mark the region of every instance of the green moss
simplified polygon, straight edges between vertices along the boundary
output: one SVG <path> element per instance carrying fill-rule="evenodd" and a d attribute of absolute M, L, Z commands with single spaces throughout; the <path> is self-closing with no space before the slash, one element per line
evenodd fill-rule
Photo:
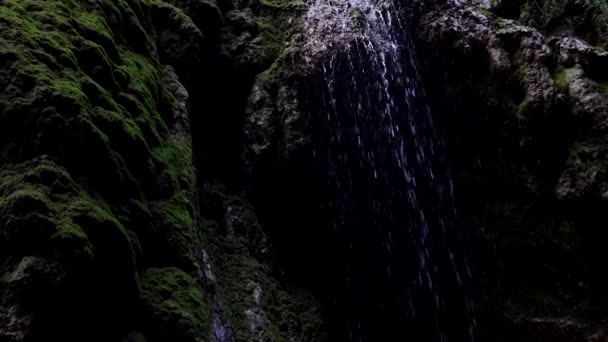
<path fill-rule="evenodd" d="M 193 156 L 191 140 L 187 136 L 179 135 L 174 135 L 166 145 L 158 147 L 152 151 L 152 154 L 156 160 L 161 166 L 161 168 L 167 170 L 172 184 L 176 189 L 179 188 L 179 182 L 181 177 L 190 184 L 195 184 L 195 171 L 193 167 Z"/>
<path fill-rule="evenodd" d="M 608 29 L 608 2 L 605 0 L 584 0 L 583 3 L 591 14 L 595 21 L 600 26 L 604 29 Z"/>
<path fill-rule="evenodd" d="M 528 71 L 527 64 L 523 56 L 522 55 L 521 51 L 517 51 L 513 57 L 514 63 L 516 67 L 514 75 L 520 83 L 522 82 Z"/>
<path fill-rule="evenodd" d="M 66 146 L 86 145 L 92 157 L 81 162 L 76 176 L 94 187 L 104 185 L 98 191 L 106 196 L 119 190 L 124 191 L 126 186 L 138 188 L 137 184 L 149 171 L 149 159 L 155 158 L 163 163 L 163 169 L 169 170 L 173 189 L 177 189 L 184 172 L 186 181 L 194 182 L 190 142 L 186 138 L 176 139 L 170 136 L 167 121 L 171 120 L 169 108 L 174 98 L 167 86 L 164 72 L 157 60 L 152 35 L 146 33 L 149 0 L 87 2 L 77 1 L 45 1 L 3 0 L 0 9 L 0 35 L 5 43 L 1 49 L 4 55 L 14 50 L 11 72 L 19 72 L 19 77 L 39 89 L 41 95 L 48 94 L 49 106 L 47 113 L 54 113 L 54 122 L 48 120 L 40 138 L 53 142 L 62 141 L 59 146 L 33 146 L 28 148 L 53 152 L 61 164 L 78 156 L 65 153 Z M 25 120 L 24 140 L 35 141 L 34 136 L 40 135 L 34 114 L 31 121 Z M 128 195 L 142 201 L 143 196 L 137 189 Z M 141 38 L 142 44 L 134 44 L 134 38 Z M 17 145 L 12 156 L 21 154 Z M 70 146 L 69 150 L 80 153 L 79 149 Z M 60 186 L 74 188 L 69 182 Z M 52 188 L 61 184 L 48 184 Z M 82 194 L 81 189 L 72 191 Z M 57 124 L 65 126 L 53 128 Z"/>
<path fill-rule="evenodd" d="M 176 193 L 169 201 L 169 203 L 166 207 L 167 211 L 165 216 L 175 225 L 181 228 L 182 231 L 191 230 L 195 227 L 192 215 L 192 210 L 191 204 L 189 199 L 185 195 L 180 193 Z M 191 210 L 188 210 L 189 207 Z M 193 236 L 190 238 L 194 238 Z"/>
<path fill-rule="evenodd" d="M 170 340 L 180 342 L 193 341 L 191 342 L 210 340 L 211 322 L 211 310 L 202 290 L 191 276 L 176 268 L 153 268 L 145 271 L 142 275 L 142 299 L 147 309 L 148 317 L 148 335 L 159 341 Z"/>
<path fill-rule="evenodd" d="M 569 80 L 568 77 L 568 69 L 560 67 L 554 71 L 552 75 L 555 87 L 561 92 L 568 93 Z"/>
<path fill-rule="evenodd" d="M 86 264 L 90 264 L 94 258 L 94 247 L 86 234 L 80 226 L 75 224 L 71 220 L 68 219 L 58 222 L 56 231 L 51 238 L 51 244 L 65 259 L 70 258 L 75 258 L 79 263 Z"/>
<path fill-rule="evenodd" d="M 2 199 L 0 205 L 3 209 L 24 214 L 28 211 L 36 211 L 47 215 L 51 209 L 51 204 L 47 196 L 42 192 L 34 188 L 26 188 L 14 191 Z"/>
<path fill-rule="evenodd" d="M 40 237 L 42 241 L 47 240 L 50 235 L 54 232 L 54 225 L 52 217 L 52 205 L 47 195 L 41 189 L 26 185 L 15 188 L 13 192 L 0 196 L 0 237 L 0 256 L 22 248 L 28 251 L 34 251 L 40 249 L 40 242 L 35 241 L 31 242 L 31 238 Z M 19 181 L 17 177 L 8 178 L 3 176 L 3 181 Z"/>
<path fill-rule="evenodd" d="M 177 254 L 162 264 L 178 264 L 180 258 L 191 260 L 200 249 L 195 204 L 195 172 L 192 162 L 192 145 L 187 131 L 175 132 L 175 119 L 171 110 L 175 99 L 156 50 L 154 29 L 150 24 L 150 0 L 0 0 L 0 89 L 9 88 L 0 98 L 0 252 L 0 256 L 40 255 L 56 260 L 73 272 L 70 279 L 95 279 L 95 288 L 119 310 L 134 310 L 133 303 L 138 297 L 137 270 L 140 265 L 158 262 L 157 254 Z M 166 285 L 192 289 L 190 278 Z M 181 316 L 196 315 L 194 306 L 185 305 Z M 170 250 L 157 250 L 159 240 L 168 240 Z M 135 322 L 112 322 L 106 326 L 124 326 Z M 167 179 L 166 188 L 159 179 Z"/>
<path fill-rule="evenodd" d="M 266 70 L 257 75 L 256 80 L 258 84 L 262 84 L 275 81 L 274 80 L 279 77 L 286 66 L 286 54 L 284 50 L 273 62 Z"/>
<path fill-rule="evenodd" d="M 305 294 L 299 295 L 294 292 L 287 292 L 284 284 L 280 284 L 266 273 L 263 266 L 255 259 L 240 253 L 236 254 L 228 255 L 225 261 L 220 267 L 220 288 L 225 296 L 226 304 L 226 313 L 233 326 L 236 340 L 241 341 L 249 341 L 253 339 L 250 319 L 247 315 L 248 310 L 258 310 L 264 313 L 267 319 L 267 323 L 263 328 L 263 335 L 267 341 L 284 341 L 288 340 L 307 341 L 317 340 L 319 336 L 320 319 L 313 299 Z M 256 296 L 259 296 L 259 302 L 256 302 Z"/>
<path fill-rule="evenodd" d="M 159 201 L 155 203 L 153 212 L 158 219 L 155 224 L 157 237 L 163 246 L 163 258 L 167 260 L 173 265 L 189 271 L 196 269 L 197 262 L 201 247 L 201 236 L 195 216 L 194 209 L 190 199 L 184 192 L 177 192 L 171 199 Z"/>
<path fill-rule="evenodd" d="M 90 118 L 90 122 L 96 126 L 111 126 L 113 141 L 118 141 L 111 147 L 120 152 L 144 152 L 147 141 L 159 142 L 167 131 L 160 109 L 173 100 L 165 86 L 163 73 L 158 62 L 148 56 L 155 55 L 152 44 L 146 43 L 150 50 L 146 52 L 136 52 L 128 45 L 129 41 L 121 32 L 116 33 L 111 29 L 103 10 L 107 6 L 118 12 L 117 20 L 119 24 L 136 27 L 145 32 L 135 13 L 123 0 L 112 6 L 110 1 L 94 5 L 72 0 L 67 4 L 57 1 L 5 1 L 5 6 L 0 7 L 0 27 L 3 36 L 9 36 L 5 50 L 18 51 L 16 66 L 25 76 L 34 79 L 37 87 L 43 87 L 60 97 L 69 99 L 78 105 L 79 112 L 71 114 Z M 113 99 L 118 98 L 119 93 L 123 93 L 123 98 L 130 98 L 127 109 Z M 36 10 L 26 15 L 26 8 L 36 3 Z M 121 74 L 122 85 L 113 77 Z M 59 60 L 69 61 L 68 65 L 60 65 Z M 143 40 L 151 40 L 146 34 Z M 92 79 L 103 83 L 103 87 Z M 111 130 L 101 128 L 106 133 Z M 134 1 L 140 5 L 142 1 Z"/>
<path fill-rule="evenodd" d="M 493 20 L 497 19 L 498 17 L 496 14 L 489 10 L 485 8 L 478 6 L 474 8 L 477 12 L 481 13 L 487 17 L 488 19 Z"/>
<path fill-rule="evenodd" d="M 82 222 L 85 231 L 89 231 L 100 227 L 105 230 L 103 234 L 110 234 L 114 235 L 111 239 L 113 243 L 113 247 L 117 253 L 123 248 L 124 263 L 128 263 L 130 257 L 132 263 L 135 263 L 133 248 L 130 244 L 130 240 L 127 229 L 123 225 L 115 216 L 112 212 L 110 208 L 105 205 L 104 202 L 93 198 L 85 193 L 81 193 L 79 196 L 74 198 L 63 210 L 64 214 L 71 216 L 72 220 L 78 222 Z"/>
<path fill-rule="evenodd" d="M 567 164 L 570 167 L 582 167 L 588 170 L 604 170 L 608 169 L 608 139 L 602 135 L 598 137 L 587 137 L 583 140 L 579 141 L 574 141 L 571 145 L 568 152 L 569 156 Z"/>
<path fill-rule="evenodd" d="M 259 45 L 263 54 L 268 56 L 270 61 L 275 61 L 280 58 L 285 48 L 285 44 L 300 24 L 300 15 L 297 14 L 303 10 L 305 3 L 297 0 L 262 0 L 259 5 L 258 14 L 256 18 L 256 22 L 258 26 L 261 39 Z"/>
<path fill-rule="evenodd" d="M 237 256 L 231 256 L 221 267 L 222 275 L 220 279 L 220 285 L 226 297 L 226 311 L 229 321 L 232 323 L 236 340 L 241 341 L 252 340 L 251 326 L 245 313 L 246 309 L 255 307 L 253 295 L 249 287 L 253 281 L 258 280 L 256 276 L 259 271 L 260 266 L 255 259 Z"/>
<path fill-rule="evenodd" d="M 262 6 L 277 9 L 285 9 L 290 7 L 293 3 L 293 1 L 287 0 L 261 0 L 260 3 Z"/>
<path fill-rule="evenodd" d="M 113 227 L 114 235 L 109 239 L 117 253 L 122 253 L 125 265 L 129 264 L 134 272 L 133 250 L 125 229 L 115 218 L 108 208 L 104 208 L 103 202 L 79 190 L 77 184 L 73 182 L 66 171 L 50 161 L 44 160 L 38 160 L 10 167 L 0 173 L 0 212 L 2 213 L 4 230 L 6 240 L 2 243 L 13 244 L 16 249 L 25 247 L 37 254 L 46 254 L 50 248 L 54 255 L 68 261 L 76 261 L 82 265 L 94 259 L 95 245 L 108 242 L 99 240 L 100 235 L 112 234 L 108 227 Z M 23 229 L 29 226 L 39 228 L 35 229 Z M 37 242 L 28 246 L 29 240 Z"/>
<path fill-rule="evenodd" d="M 134 310 L 130 303 L 139 297 L 138 266 L 177 266 L 195 273 L 202 243 L 196 200 L 196 177 L 189 134 L 185 129 L 178 129 L 170 107 L 175 100 L 157 56 L 154 32 L 148 21 L 151 0 L 108 0 L 90 1 L 68 0 L 0 0 L 0 73 L 0 85 L 11 88 L 0 99 L 0 248 L 0 256 L 42 255 L 67 265 L 74 279 L 85 273 L 87 281 L 94 278 L 94 289 L 107 296 L 114 310 Z M 313 340 L 318 318 L 313 302 L 285 290 L 249 253 L 244 240 L 216 239 L 221 292 L 225 293 L 227 313 L 241 340 L 251 340 L 250 323 L 244 311 L 259 306 L 270 318 L 264 333 L 272 340 Z M 146 320 L 143 327 L 149 340 L 198 341 L 206 339 L 211 329 L 211 311 L 204 293 L 192 277 L 178 268 L 148 268 L 141 276 L 141 299 Z M 285 44 L 298 24 L 297 11 L 304 7 L 302 2 L 286 0 L 262 0 L 255 8 L 260 37 L 258 46 L 269 62 L 266 74 L 274 75 L 284 69 Z M 107 317 L 109 330 L 117 326 L 132 328 L 139 323 L 136 318 L 128 317 L 116 323 Z M 261 302 L 257 304 L 251 293 L 253 283 L 262 288 Z"/>
<path fill-rule="evenodd" d="M 529 96 L 527 96 L 521 101 L 522 102 L 518 105 L 516 114 L 518 119 L 521 120 L 526 120 L 531 109 L 532 104 L 531 100 Z"/>

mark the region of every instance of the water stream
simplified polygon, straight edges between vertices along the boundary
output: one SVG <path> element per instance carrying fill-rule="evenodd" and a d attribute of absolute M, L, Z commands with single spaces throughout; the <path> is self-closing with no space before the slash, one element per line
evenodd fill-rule
<path fill-rule="evenodd" d="M 331 341 L 473 341 L 475 326 L 472 304 L 468 294 L 470 273 L 462 248 L 462 233 L 455 223 L 452 182 L 442 157 L 443 144 L 427 103 L 417 67 L 415 50 L 397 5 L 390 0 L 314 0 L 304 18 L 304 31 L 309 38 L 306 49 L 310 60 L 320 59 L 324 62 L 302 85 L 301 96 L 315 128 L 315 159 L 326 172 L 327 192 L 324 209 L 332 219 L 337 244 L 334 252 L 337 271 L 333 280 L 335 296 L 330 322 L 333 328 Z"/>

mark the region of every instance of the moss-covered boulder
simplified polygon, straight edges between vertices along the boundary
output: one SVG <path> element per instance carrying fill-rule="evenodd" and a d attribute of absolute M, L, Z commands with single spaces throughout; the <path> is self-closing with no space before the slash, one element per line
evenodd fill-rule
<path fill-rule="evenodd" d="M 161 65 L 154 19 L 160 5 L 154 1 L 30 1 L 0 0 L 0 135 L 0 272 L 1 278 L 0 327 L 0 339 L 11 341 L 51 339 L 66 340 L 119 340 L 137 325 L 140 303 L 139 268 L 149 264 L 169 264 L 194 269 L 196 244 L 196 184 L 191 149 L 187 100 L 174 73 Z M 156 248 L 162 248 L 159 259 Z"/>

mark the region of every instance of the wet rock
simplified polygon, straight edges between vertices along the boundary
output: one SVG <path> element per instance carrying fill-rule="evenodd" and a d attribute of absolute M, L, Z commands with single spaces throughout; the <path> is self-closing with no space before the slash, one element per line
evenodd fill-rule
<path fill-rule="evenodd" d="M 579 65 L 583 68 L 590 78 L 596 80 L 603 81 L 607 79 L 608 73 L 605 71 L 608 65 L 608 53 L 601 49 L 592 46 L 581 38 L 572 36 L 562 36 L 551 39 L 550 43 L 556 51 L 558 55 L 559 61 L 565 68 L 570 68 Z"/>
<path fill-rule="evenodd" d="M 168 86 L 175 98 L 175 100 L 172 104 L 171 130 L 173 134 L 182 135 L 187 139 L 189 139 L 191 133 L 190 124 L 190 117 L 189 94 L 185 87 L 181 83 L 179 78 L 173 67 L 166 65 L 163 68 L 168 78 Z"/>
<path fill-rule="evenodd" d="M 597 182 L 600 177 L 599 177 L 598 173 L 602 172 L 599 168 L 589 169 L 581 167 L 566 170 L 562 174 L 556 188 L 556 193 L 559 199 L 573 200 L 574 199 L 582 199 L 593 194 L 593 189 L 597 186 Z"/>
<path fill-rule="evenodd" d="M 267 320 L 264 313 L 258 309 L 248 309 L 244 312 L 249 321 L 252 336 L 253 340 L 260 341 L 264 341 L 265 338 L 264 333 L 264 329 L 267 324 Z"/>
<path fill-rule="evenodd" d="M 165 64 L 172 65 L 178 72 L 184 81 L 191 81 L 190 77 L 193 77 L 201 62 L 202 55 L 205 54 L 206 40 L 199 28 L 193 23 L 192 19 L 177 8 L 165 2 L 156 2 L 153 11 L 154 25 L 157 32 L 157 39 L 161 61 Z"/>
<path fill-rule="evenodd" d="M 233 65 L 237 68 L 249 71 L 253 70 L 258 71 L 270 63 L 275 56 L 272 50 L 267 49 L 259 35 L 260 30 L 256 16 L 251 8 L 246 8 L 229 11 L 225 14 L 226 24 L 223 28 L 221 34 L 221 55 L 230 60 Z"/>
<path fill-rule="evenodd" d="M 223 17 L 221 11 L 218 6 L 217 1 L 213 0 L 171 0 L 166 2 L 168 2 L 184 11 L 193 22 L 205 35 L 214 36 L 218 34 L 219 30 L 223 23 Z"/>
<path fill-rule="evenodd" d="M 589 305 L 588 301 L 605 301 L 600 289 L 604 282 L 597 275 L 598 260 L 603 258 L 600 245 L 606 242 L 606 236 L 598 230 L 606 189 L 606 94 L 603 89 L 605 52 L 587 42 L 584 37 L 567 33 L 546 40 L 544 29 L 560 23 L 573 12 L 569 1 L 544 1 L 540 12 L 521 2 L 480 4 L 493 12 L 463 6 L 448 6 L 424 16 L 417 31 L 424 58 L 430 58 L 425 73 L 434 110 L 447 133 L 447 144 L 454 162 L 456 187 L 476 195 L 461 197 L 463 215 L 469 217 L 483 245 L 496 246 L 480 254 L 494 256 L 494 261 L 477 265 L 492 280 L 482 285 L 492 292 L 489 305 L 504 308 L 500 315 L 517 327 L 515 336 L 503 337 L 505 341 L 517 340 L 528 341 L 546 340 L 589 341 L 602 336 L 598 328 L 607 315 L 606 307 Z M 471 140 L 462 136 L 465 131 L 475 135 Z M 541 317 L 561 317 L 565 314 L 572 315 L 566 318 L 537 318 Z M 589 321 L 583 320 L 587 313 L 594 317 Z M 477 146 L 478 141 L 484 141 L 485 147 Z"/>
<path fill-rule="evenodd" d="M 64 279 L 66 274 L 65 270 L 56 262 L 38 257 L 26 256 L 21 259 L 12 270 L 7 273 L 0 282 L 1 287 L 0 294 L 0 327 L 0 338 L 9 342 L 25 341 L 32 336 L 34 327 L 35 315 L 25 307 L 36 305 L 38 301 L 45 301 L 44 292 L 54 292 Z"/>
<path fill-rule="evenodd" d="M 606 130 L 606 124 L 605 120 L 607 115 L 608 105 L 606 98 L 601 89 L 601 86 L 588 77 L 581 68 L 575 68 L 565 72 L 564 78 L 568 86 L 567 90 L 573 101 L 573 114 L 581 117 L 582 124 L 588 124 L 592 125 L 594 130 L 601 131 Z"/>
<path fill-rule="evenodd" d="M 176 341 L 195 342 L 207 340 L 211 332 L 211 310 L 208 306 L 205 293 L 189 275 L 175 268 L 165 268 L 163 269 L 147 269 L 142 276 L 142 299 L 146 308 L 146 320 L 147 334 L 151 341 L 163 341 L 168 339 Z"/>
<path fill-rule="evenodd" d="M 575 1 L 571 0 L 545 0 L 541 5 L 529 1 L 522 6 L 521 20 L 529 25 L 537 25 L 541 27 L 546 27 L 562 17 L 566 14 L 567 9 L 572 7 Z"/>
<path fill-rule="evenodd" d="M 277 82 L 274 80 L 259 81 L 254 84 L 248 103 L 244 130 L 245 134 L 247 147 L 245 159 L 253 169 L 258 162 L 270 158 L 264 156 L 272 153 L 275 146 L 275 137 L 279 128 L 276 118 L 277 112 L 275 107 L 276 103 L 274 98 L 271 93 L 272 82 Z"/>
<path fill-rule="evenodd" d="M 246 307 L 266 311 L 265 334 L 276 340 L 312 340 L 320 326 L 315 301 L 287 291 L 271 272 L 270 244 L 250 202 L 227 192 L 217 195 L 209 190 L 210 208 L 202 209 L 219 223 L 201 218 L 199 178 L 194 163 L 191 123 L 191 106 L 207 116 L 208 108 L 197 107 L 211 96 L 201 91 L 201 74 L 222 63 L 218 78 L 225 69 L 245 71 L 247 77 L 237 78 L 246 92 L 255 75 L 269 66 L 281 51 L 280 41 L 287 30 L 294 6 L 277 7 L 265 2 L 222 4 L 223 14 L 214 0 L 132 1 L 121 2 L 31 1 L 26 4 L 11 2 L 0 6 L 0 38 L 7 47 L 0 55 L 0 258 L 0 339 L 10 341 L 72 340 L 177 341 L 235 341 L 231 326 L 248 322 Z M 265 293 L 254 298 L 245 284 L 256 281 Z M 251 331 L 246 329 L 242 340 L 250 340 Z M 291 319 L 309 311 L 311 317 Z M 209 126 L 220 134 L 223 127 Z M 280 316 L 290 312 L 289 322 Z"/>
<path fill-rule="evenodd" d="M 601 341 L 607 337 L 604 331 L 591 323 L 575 319 L 571 317 L 562 317 L 558 318 L 519 318 L 515 320 L 514 328 L 515 338 L 521 341 L 536 341 L 543 340 L 561 342 L 592 342 Z"/>
<path fill-rule="evenodd" d="M 202 250 L 201 255 L 200 265 L 200 270 L 203 278 L 207 281 L 209 285 L 214 286 L 217 281 L 217 280 L 209 255 L 206 250 Z"/>
<path fill-rule="evenodd" d="M 217 220 L 221 225 L 221 233 L 228 239 L 234 239 L 244 244 L 252 255 L 262 262 L 270 261 L 271 244 L 260 224 L 256 215 L 254 207 L 246 200 L 238 196 L 233 195 L 229 193 L 228 189 L 219 184 L 207 184 L 205 190 L 203 201 L 203 206 L 207 206 L 207 217 Z"/>
<path fill-rule="evenodd" d="M 0 141 L 0 247 L 0 308 L 3 332 L 29 341 L 54 340 L 120 340 L 139 323 L 139 272 L 141 265 L 168 263 L 174 265 L 189 257 L 189 248 L 198 240 L 182 238 L 188 234 L 196 238 L 194 194 L 196 187 L 188 122 L 187 97 L 172 68 L 162 68 L 159 53 L 168 59 L 191 58 L 200 34 L 178 10 L 163 3 L 98 1 L 94 4 L 81 2 L 33 1 L 26 4 L 3 2 L 0 38 L 10 50 L 17 51 L 8 63 L 0 63 L 3 87 L 11 88 L 0 96 L 0 123 L 3 137 Z M 155 32 L 161 33 L 157 43 Z"/>
<path fill-rule="evenodd" d="M 30 327 L 32 318 L 29 316 L 22 316 L 18 314 L 19 310 L 17 306 L 11 306 L 7 307 L 3 306 L 0 310 L 0 321 L 2 324 L 2 328 L 0 328 L 0 337 L 3 341 L 12 342 L 20 342 L 25 341 L 31 328 Z"/>

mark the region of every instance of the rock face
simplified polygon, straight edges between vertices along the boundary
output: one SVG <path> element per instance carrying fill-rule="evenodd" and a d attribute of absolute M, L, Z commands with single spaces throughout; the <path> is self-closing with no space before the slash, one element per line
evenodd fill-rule
<path fill-rule="evenodd" d="M 332 22 L 303 2 L 287 0 L 96 0 L 0 0 L 0 342 L 45 341 L 326 341 L 320 310 L 332 305 L 329 279 L 335 279 L 335 238 L 319 204 L 323 194 L 322 179 L 314 162 L 314 132 L 301 88 L 335 53 L 343 53 L 365 34 L 360 25 L 373 17 L 365 1 L 335 1 L 343 16 Z M 608 239 L 605 201 L 608 197 L 608 59 L 605 17 L 598 15 L 602 4 L 575 0 L 445 1 L 413 1 L 402 9 L 409 14 L 430 104 L 447 146 L 460 218 L 471 237 L 470 258 L 480 294 L 477 307 L 481 341 L 605 341 L 608 306 L 603 269 Z M 327 3 L 311 1 L 321 10 Z M 329 324 L 338 320 L 323 316 Z"/>
<path fill-rule="evenodd" d="M 208 61 L 218 54 L 223 12 L 213 1 L 0 1 L 0 212 L 0 340 L 9 342 L 53 340 L 74 341 L 234 341 L 275 340 L 308 341 L 317 339 L 320 333 L 317 307 L 308 295 L 294 292 L 273 274 L 269 245 L 250 204 L 223 187 L 210 187 L 212 179 L 199 180 L 193 148 L 191 118 L 199 114 L 197 86 Z"/>
<path fill-rule="evenodd" d="M 606 146 L 605 116 L 607 95 L 604 88 L 606 51 L 590 44 L 602 42 L 579 30 L 583 18 L 573 22 L 571 16 L 584 13 L 584 9 L 565 2 L 543 1 L 541 13 L 530 3 L 487 4 L 484 10 L 478 6 L 446 6 L 423 16 L 416 30 L 425 66 L 427 86 L 433 109 L 441 117 L 457 183 L 456 187 L 462 216 L 479 240 L 475 259 L 489 261 L 477 265 L 483 282 L 481 287 L 489 301 L 490 321 L 504 321 L 502 326 L 488 326 L 490 338 L 508 341 L 593 341 L 606 339 L 603 323 L 607 315 L 601 262 L 605 257 L 603 220 L 605 157 L 602 152 Z"/>
<path fill-rule="evenodd" d="M 195 171 L 193 167 L 186 94 L 169 67 L 163 68 L 157 57 L 159 52 L 149 28 L 149 13 L 158 9 L 153 4 L 121 2 L 69 3 L 56 1 L 26 2 L 3 1 L 1 5 L 2 21 L 2 122 L 2 210 L 2 309 L 0 335 L 10 341 L 48 339 L 117 339 L 136 326 L 134 319 L 141 290 L 139 271 L 152 265 L 174 265 L 188 271 L 196 268 L 195 250 L 200 239 L 197 228 Z M 143 252 L 157 247 L 163 249 L 163 255 Z"/>
<path fill-rule="evenodd" d="M 485 1 L 472 4 L 457 2 L 418 8 L 423 15 L 412 19 L 418 43 L 418 54 L 424 70 L 429 101 L 444 133 L 456 185 L 455 193 L 461 219 L 472 239 L 471 256 L 480 287 L 479 316 L 482 339 L 512 341 L 562 340 L 567 341 L 605 340 L 604 320 L 608 317 L 602 267 L 607 236 L 604 231 L 605 161 L 606 53 L 602 48 L 606 26 L 598 22 L 597 9 L 583 3 L 569 1 L 503 2 Z M 309 71 L 320 67 L 332 50 L 320 45 L 309 60 L 300 56 L 310 56 L 297 33 L 292 38 L 280 67 L 258 79 L 253 89 L 246 118 L 246 158 L 252 170 L 265 170 L 253 184 L 265 184 L 261 191 L 273 191 L 270 197 L 279 199 L 270 208 L 284 208 L 290 218 L 300 217 L 302 210 L 315 216 L 314 206 L 295 184 L 305 183 L 313 199 L 319 193 L 309 182 L 314 176 L 310 158 L 311 130 L 296 89 Z M 309 228 L 318 224 L 303 219 L 304 234 L 321 252 L 327 235 Z M 290 247 L 296 243 L 278 231 L 273 237 Z M 338 50 L 348 45 L 340 41 L 329 45 Z M 279 227 L 287 221 L 271 214 Z M 280 190 L 291 185 L 288 192 Z"/>

